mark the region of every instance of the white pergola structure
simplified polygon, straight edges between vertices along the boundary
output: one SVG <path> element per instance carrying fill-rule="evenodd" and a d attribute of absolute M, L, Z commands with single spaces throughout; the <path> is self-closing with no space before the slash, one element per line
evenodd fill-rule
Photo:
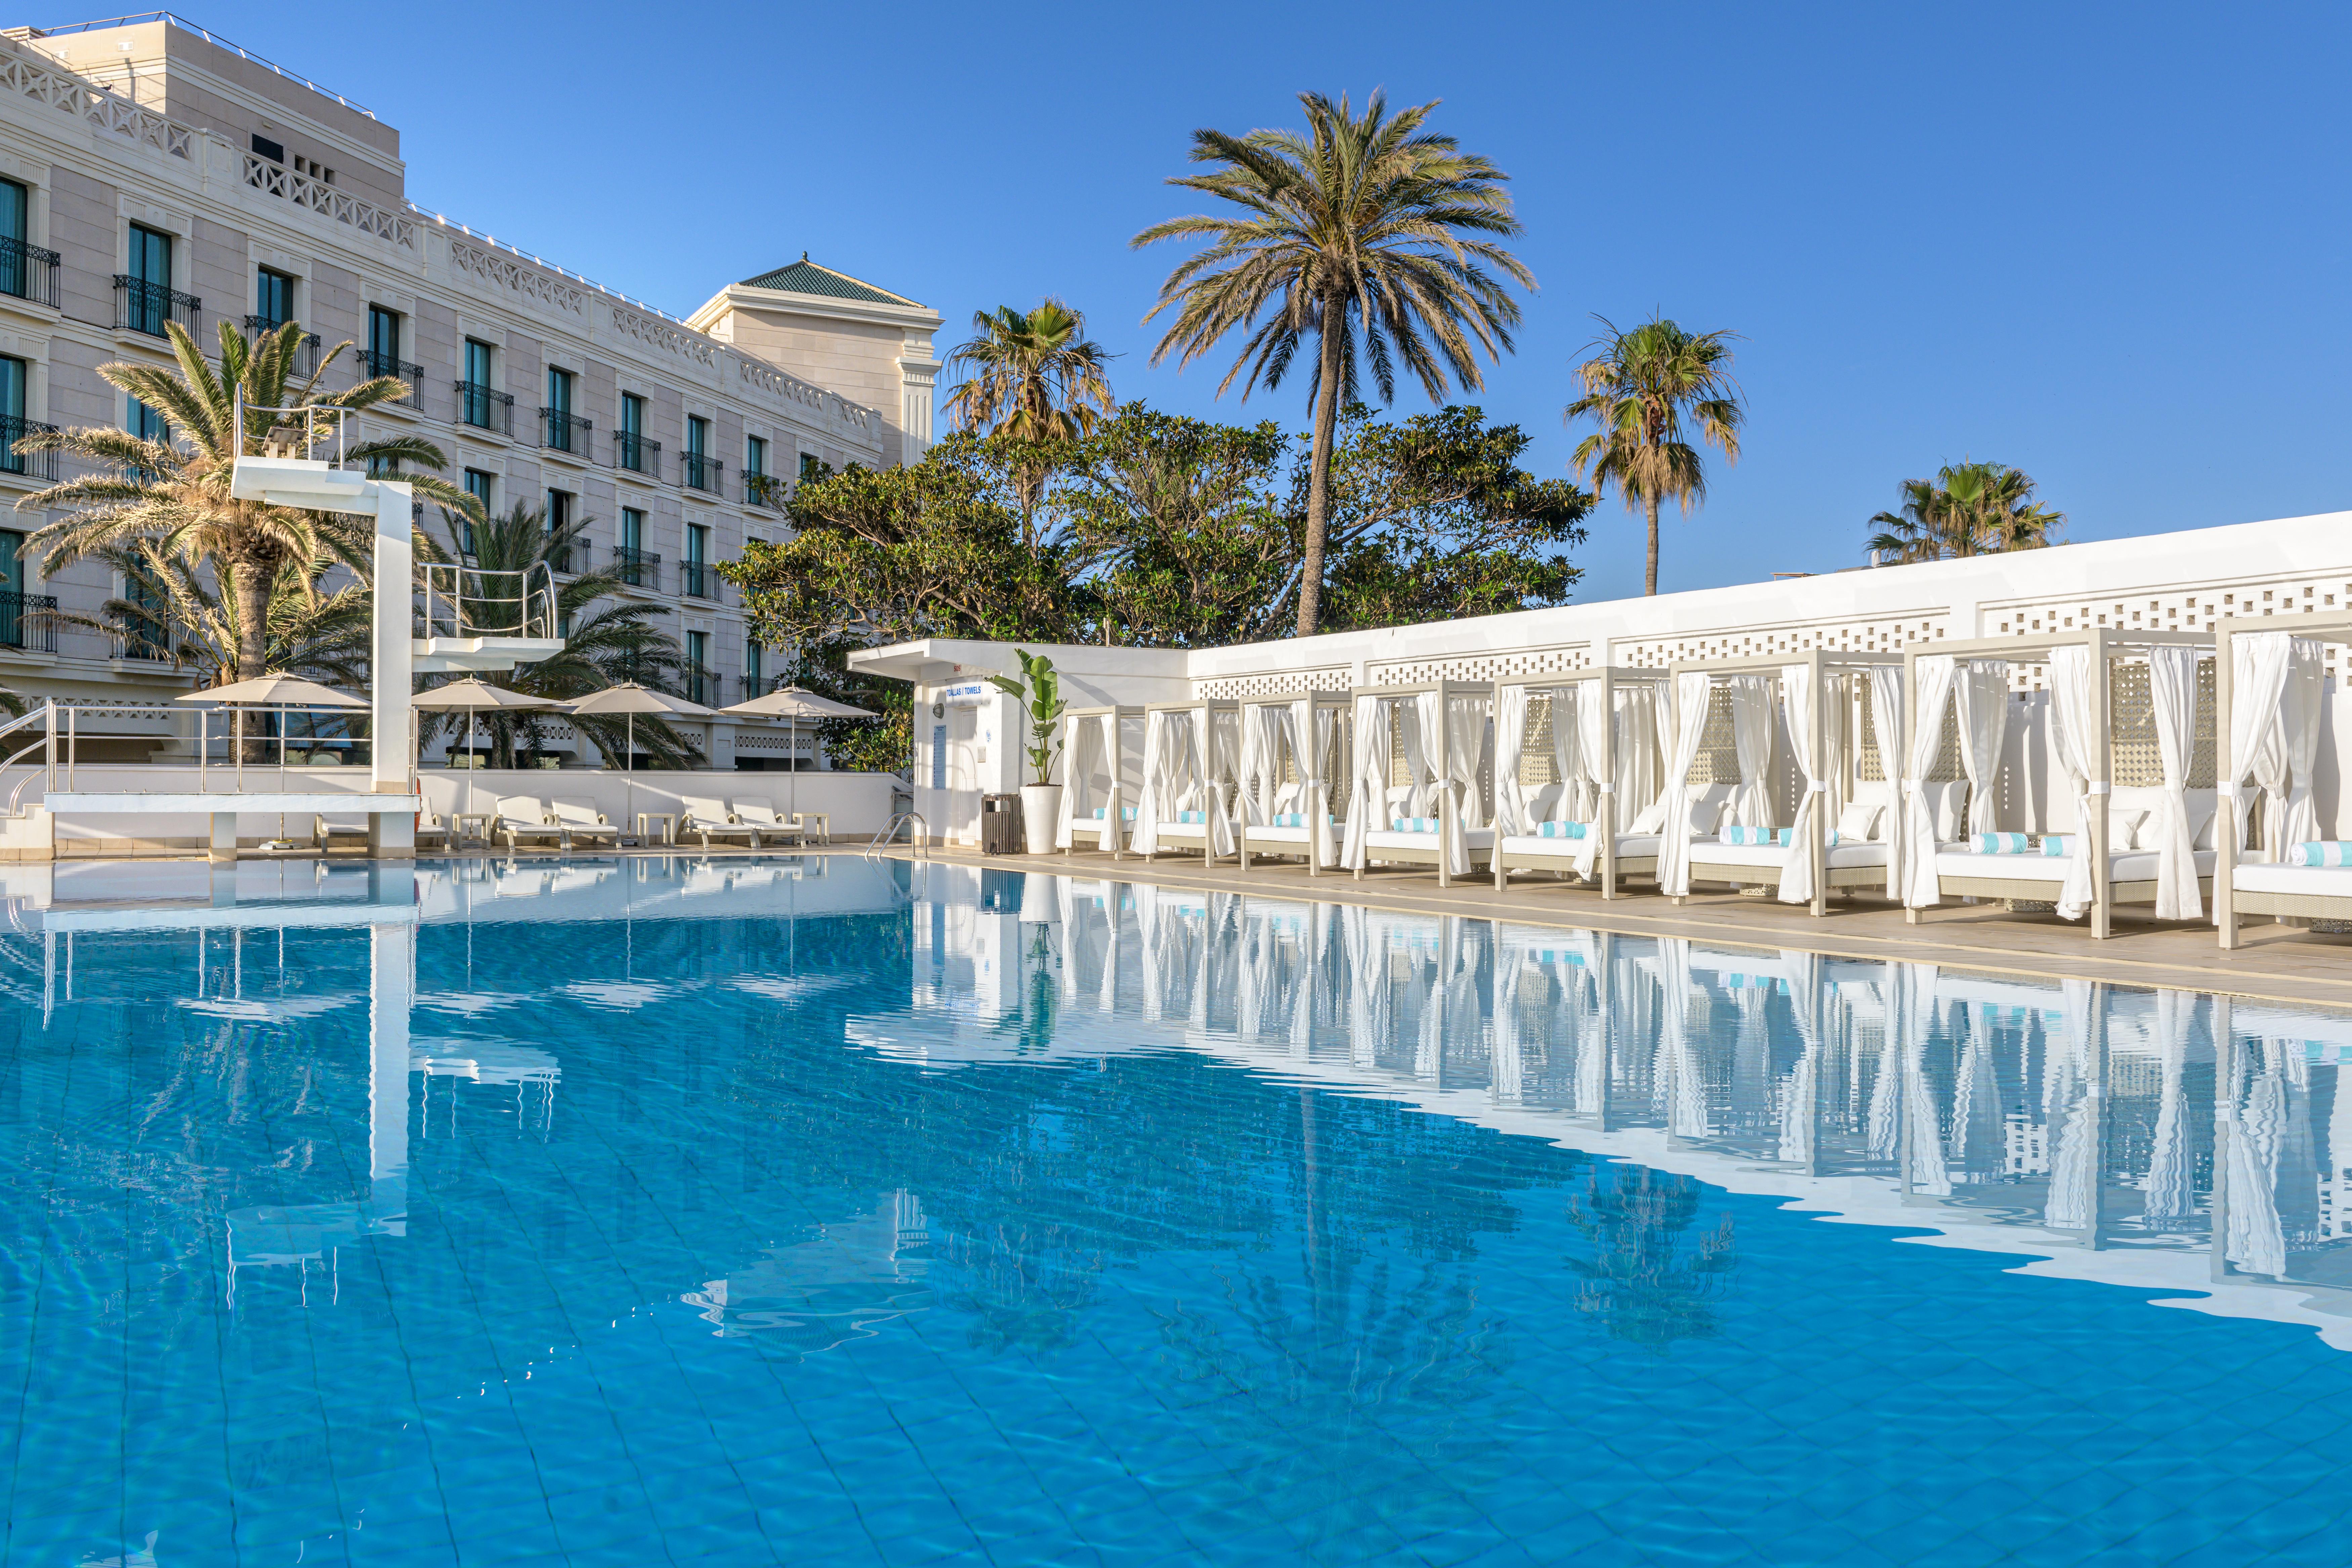
<path fill-rule="evenodd" d="M 1486 817 L 1481 775 L 1495 688 L 1490 683 L 1444 680 L 1353 689 L 1352 781 L 1341 859 L 1359 881 L 1373 861 L 1434 867 L 1440 886 L 1490 864 L 1496 835 Z M 1398 751 L 1411 777 L 1400 786 L 1389 783 Z"/>
<path fill-rule="evenodd" d="M 1129 847 L 1148 859 L 1163 848 L 1199 849 L 1210 865 L 1235 848 L 1230 801 L 1239 769 L 1239 715 L 1234 702 L 1196 700 L 1146 705 L 1138 817 L 1129 840 Z"/>
<path fill-rule="evenodd" d="M 1347 792 L 1333 793 L 1328 775 L 1335 749 L 1344 763 L 1352 703 L 1345 693 L 1311 690 L 1306 693 L 1238 699 L 1241 738 L 1237 839 L 1240 867 L 1248 870 L 1254 855 L 1302 858 L 1310 878 L 1339 863 L 1335 807 Z"/>
<path fill-rule="evenodd" d="M 1654 711 L 1654 694 L 1664 688 L 1665 671 L 1604 666 L 1497 684 L 1496 779 L 1497 833 L 1493 863 L 1497 890 L 1507 890 L 1511 869 L 1559 871 L 1599 882 L 1602 899 L 1614 900 L 1622 875 L 1651 873 L 1655 864 L 1654 835 L 1630 846 L 1622 825 L 1632 820 L 1622 803 L 1628 793 L 1655 794 L 1654 718 L 1631 711 L 1634 701 Z M 1563 792 L 1560 808 L 1580 815 L 1582 837 L 1544 837 L 1532 820 L 1519 820 L 1517 772 L 1533 700 L 1540 694 L 1546 700 L 1556 758 L 1563 753 L 1564 734 L 1572 733 L 1575 744 L 1567 750 L 1586 794 L 1580 803 Z M 1651 803 L 1646 798 L 1632 810 L 1636 816 Z"/>
<path fill-rule="evenodd" d="M 2299 846 L 2328 841 L 2318 819 L 2316 795 L 2319 746 L 2326 687 L 2325 649 L 2352 647 L 2352 612 L 2297 616 L 2283 623 L 2276 617 L 2228 617 L 2216 625 L 2216 728 L 2218 805 L 2227 819 L 2216 833 L 2217 861 L 2212 880 L 2213 913 L 2221 950 L 2236 949 L 2242 916 L 2352 921 L 2352 866 L 2300 862 L 2294 852 Z M 2250 783 L 2261 791 L 2263 844 L 2247 847 L 2245 791 Z M 2246 856 L 2259 847 L 2261 859 Z"/>
<path fill-rule="evenodd" d="M 1064 776 L 1055 845 L 1068 856 L 1082 838 L 1120 858 L 1139 794 L 1140 738 L 1146 710 L 1137 704 L 1066 708 L 1060 721 Z"/>

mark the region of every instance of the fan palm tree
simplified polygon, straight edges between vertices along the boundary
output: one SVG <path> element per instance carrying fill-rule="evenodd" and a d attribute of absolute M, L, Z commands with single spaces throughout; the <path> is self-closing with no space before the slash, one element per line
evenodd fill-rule
<path fill-rule="evenodd" d="M 1738 461 L 1744 412 L 1738 387 L 1729 374 L 1733 358 L 1728 343 L 1738 334 L 1722 331 L 1693 334 L 1662 316 L 1622 331 L 1606 319 L 1576 373 L 1585 393 L 1565 410 L 1568 422 L 1590 416 L 1600 427 L 1579 443 L 1570 460 L 1580 478 L 1590 474 L 1597 492 L 1614 483 L 1629 510 L 1642 509 L 1647 522 L 1646 595 L 1658 593 L 1661 505 L 1668 500 L 1677 501 L 1685 516 L 1705 498 L 1706 482 L 1703 455 L 1685 436 L 1685 420 L 1696 423 L 1701 441 L 1721 449 L 1727 464 Z"/>
<path fill-rule="evenodd" d="M 1477 353 L 1499 359 L 1520 316 L 1503 279 L 1533 288 L 1533 273 L 1492 238 L 1519 233 L 1502 173 L 1484 157 L 1461 153 L 1454 139 L 1422 130 L 1437 101 L 1391 113 L 1377 90 L 1359 116 L 1347 100 L 1303 93 L 1307 131 L 1195 132 L 1191 159 L 1212 169 L 1167 183 L 1230 203 L 1232 211 L 1176 218 L 1148 227 L 1130 241 L 1136 247 L 1174 238 L 1202 241 L 1202 248 L 1171 272 L 1147 321 L 1172 309 L 1175 314 L 1150 359 L 1189 364 L 1237 330 L 1248 334 L 1219 389 L 1220 395 L 1246 370 L 1243 398 L 1260 382 L 1277 387 L 1307 335 L 1318 339 L 1308 394 L 1314 416 L 1297 623 L 1299 636 L 1314 635 L 1319 624 L 1332 450 L 1341 398 L 1358 399 L 1360 350 L 1384 402 L 1392 400 L 1399 361 L 1434 402 L 1442 400 L 1449 379 L 1470 390 L 1483 385 Z"/>
<path fill-rule="evenodd" d="M 1869 521 L 1878 531 L 1866 541 L 1866 549 L 1900 563 L 2043 548 L 2053 544 L 2065 520 L 2064 514 L 2037 503 L 2034 481 L 2019 468 L 1994 462 L 1965 462 L 1942 468 L 1934 480 L 1908 479 L 1902 482 L 1900 510 L 1877 513 Z"/>
<path fill-rule="evenodd" d="M 558 579 L 554 599 L 562 649 L 538 662 L 519 666 L 499 682 L 508 689 L 559 701 L 583 697 L 626 679 L 675 691 L 684 658 L 678 642 L 654 624 L 661 606 L 617 597 L 625 581 L 611 571 L 584 571 Z M 520 627 L 520 607 L 507 590 L 488 585 L 545 565 L 560 574 L 585 561 L 587 516 L 551 528 L 544 510 L 520 505 L 474 526 L 471 551 L 459 554 L 460 522 L 443 511 L 446 540 L 425 534 L 427 557 L 438 562 L 463 561 L 468 569 L 461 594 L 473 630 L 484 635 L 516 632 Z M 496 765 L 511 766 L 516 753 L 535 754 L 548 737 L 549 715 L 523 710 L 483 712 L 476 721 L 490 739 Z M 634 726 L 635 739 L 658 766 L 688 767 L 700 759 L 692 743 L 664 720 L 640 715 Z M 587 735 L 605 756 L 620 756 L 625 747 L 624 717 L 570 715 L 561 721 Z M 428 742 L 444 723 L 465 724 L 464 714 L 419 714 L 422 739 Z M 513 610 L 504 625 L 498 622 L 500 596 Z M 474 573 L 502 574 L 474 581 Z"/>
<path fill-rule="evenodd" d="M 1084 337 L 1083 314 L 1057 299 L 1048 298 L 1025 314 L 1009 306 L 973 314 L 974 337 L 949 355 L 948 368 L 967 367 L 971 373 L 949 396 L 947 407 L 955 425 L 1033 444 L 1076 440 L 1090 433 L 1117 405 L 1103 373 L 1109 356 L 1099 344 Z M 1042 498 L 1048 468 L 1042 461 L 1019 465 L 1014 479 L 1025 515 L 1034 513 Z"/>
<path fill-rule="evenodd" d="M 166 324 L 178 370 L 120 362 L 100 366 L 100 376 L 165 417 L 171 435 L 154 441 L 112 427 L 79 427 L 29 437 L 16 444 L 18 451 L 59 450 L 102 466 L 103 471 L 56 484 L 19 500 L 18 510 L 67 512 L 31 533 L 22 548 L 52 573 L 75 561 L 144 540 L 192 569 L 209 564 L 236 616 L 237 679 L 268 672 L 270 595 L 290 568 L 305 594 L 316 593 L 310 564 L 331 558 L 364 574 L 373 520 L 236 500 L 228 491 L 235 458 L 260 453 L 268 428 L 246 428 L 242 453 L 237 449 L 236 407 L 271 409 L 308 404 L 357 411 L 405 398 L 411 388 L 396 376 L 375 377 L 341 393 L 321 394 L 320 380 L 350 342 L 338 344 L 305 381 L 290 374 L 303 332 L 293 321 L 251 341 L 233 323 L 221 322 L 217 373 L 184 329 Z M 348 446 L 343 460 L 405 469 L 441 468 L 446 460 L 438 447 L 420 437 L 404 436 Z M 467 492 L 426 473 L 402 472 L 420 496 L 472 512 L 478 505 Z M 322 425 L 311 449 L 335 438 Z"/>

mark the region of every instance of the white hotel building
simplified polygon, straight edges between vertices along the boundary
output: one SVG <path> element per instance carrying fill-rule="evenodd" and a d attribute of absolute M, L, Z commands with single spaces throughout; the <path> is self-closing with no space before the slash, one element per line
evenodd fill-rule
<path fill-rule="evenodd" d="M 314 348 L 352 342 L 321 384 L 331 391 L 379 373 L 410 380 L 415 397 L 371 415 L 365 433 L 415 432 L 448 453 L 447 470 L 500 512 L 519 501 L 592 521 L 587 565 L 618 568 L 679 640 L 695 669 L 688 689 L 714 704 L 741 700 L 773 673 L 712 567 L 785 529 L 780 503 L 803 471 L 916 460 L 931 438 L 937 311 L 803 257 L 729 285 L 683 321 L 412 204 L 397 131 L 347 100 L 160 14 L 150 19 L 0 32 L 0 433 L 98 424 L 138 428 L 150 416 L 96 374 L 108 361 L 170 363 L 163 323 L 176 320 L 210 345 L 224 318 L 252 329 L 301 321 Z M 46 607 L 92 615 L 122 587 L 102 565 L 85 562 L 47 578 L 15 549 L 38 520 L 18 513 L 0 533 L 0 686 L 30 697 L 151 701 L 187 689 L 192 679 L 122 641 L 26 617 Z M 710 765 L 755 767 L 782 759 L 783 731 L 756 724 L 712 727 Z M 14 501 L 64 473 L 58 458 L 0 457 L 0 498 Z"/>

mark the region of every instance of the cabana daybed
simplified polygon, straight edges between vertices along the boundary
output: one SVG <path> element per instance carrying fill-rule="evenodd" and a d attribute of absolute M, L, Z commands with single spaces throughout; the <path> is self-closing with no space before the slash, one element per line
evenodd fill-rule
<path fill-rule="evenodd" d="M 1358 688 L 1353 692 L 1353 777 L 1341 860 L 1360 880 L 1369 864 L 1385 862 L 1435 867 L 1441 886 L 1489 863 L 1496 834 L 1486 819 L 1481 777 L 1493 688 L 1488 684 L 1441 680 L 1428 684 Z M 1404 784 L 1391 784 L 1396 752 L 1401 750 L 1409 777 Z"/>
<path fill-rule="evenodd" d="M 2216 626 L 2216 732 L 2221 751 L 2217 772 L 2221 801 L 2237 829 L 2219 834 L 2213 915 L 2222 950 L 2235 950 L 2243 915 L 2352 921 L 2352 864 L 2322 836 L 2315 791 L 2321 725 L 2326 692 L 2325 646 L 2352 647 L 2352 612 L 2223 619 Z M 2263 844 L 2244 848 L 2248 783 L 2261 790 Z"/>
<path fill-rule="evenodd" d="M 1199 849 L 1210 863 L 1235 849 L 1231 805 L 1239 764 L 1239 712 L 1233 701 L 1198 701 L 1149 705 L 1143 710 L 1144 734 L 1137 819 L 1129 831 L 1129 847 L 1148 859 L 1162 849 Z"/>
<path fill-rule="evenodd" d="M 1892 745 L 1882 726 L 1882 750 L 1902 757 L 1901 815 L 1892 874 L 1914 924 L 1946 896 L 2047 902 L 2069 921 L 2088 913 L 2093 938 L 2107 938 L 2117 904 L 2151 904 L 2158 920 L 2199 919 L 2215 864 L 2212 804 L 2187 787 L 2194 752 L 2198 662 L 2214 645 L 2211 634 L 2095 626 L 2035 635 L 1917 645 L 1906 653 L 1904 720 Z M 2054 789 L 2063 786 L 2075 797 L 2075 832 L 2033 844 L 2025 833 L 2001 833 L 1994 783 L 2008 712 L 2008 683 L 2012 664 L 2042 664 L 2046 668 Z M 2163 784 L 2116 791 L 2114 785 L 2114 671 L 2126 660 L 2146 662 Z M 1980 838 L 1942 843 L 1925 781 L 1941 747 L 1944 720 L 1958 689 L 1961 749 L 1974 787 L 1969 827 L 2014 846 L 1996 852 L 1979 847 Z M 2116 845 L 2117 826 L 2125 827 L 2129 841 Z"/>
<path fill-rule="evenodd" d="M 1338 821 L 1329 778 L 1335 750 L 1344 759 L 1350 700 L 1338 692 L 1313 692 L 1276 698 L 1244 699 L 1239 702 L 1240 750 L 1238 847 L 1241 868 L 1248 870 L 1254 854 L 1302 858 L 1311 877 L 1338 863 Z"/>
<path fill-rule="evenodd" d="M 1657 774 L 1654 741 L 1665 688 L 1663 671 L 1603 666 L 1502 684 L 1496 688 L 1496 810 L 1497 837 L 1493 864 L 1498 890 L 1507 890 L 1512 870 L 1554 871 L 1598 881 L 1603 899 L 1614 899 L 1621 877 L 1654 871 L 1657 831 L 1634 832 L 1622 826 L 1620 802 L 1638 797 L 1632 826 L 1654 805 Z M 1546 701 L 1557 779 L 1530 792 L 1519 781 L 1519 765 L 1537 699 Z"/>
<path fill-rule="evenodd" d="M 1065 710 L 1062 734 L 1065 775 L 1055 846 L 1069 855 L 1081 840 L 1118 858 L 1137 819 L 1139 776 L 1139 750 L 1146 710 L 1137 706 L 1104 706 Z"/>

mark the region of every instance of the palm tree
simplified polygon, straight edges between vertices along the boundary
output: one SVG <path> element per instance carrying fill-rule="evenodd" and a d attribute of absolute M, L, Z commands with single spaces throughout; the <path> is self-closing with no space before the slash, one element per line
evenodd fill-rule
<path fill-rule="evenodd" d="M 296 383 L 290 373 L 303 332 L 293 321 L 250 342 L 233 322 L 222 321 L 217 374 L 184 329 L 167 323 L 178 371 L 117 362 L 99 367 L 104 379 L 164 416 L 171 434 L 154 441 L 110 427 L 81 427 L 32 436 L 17 443 L 18 451 L 61 450 L 102 466 L 104 471 L 54 485 L 18 501 L 18 510 L 68 510 L 27 537 L 22 553 L 42 555 L 45 571 L 144 540 L 193 570 L 209 564 L 235 614 L 237 679 L 268 671 L 268 626 L 272 591 L 290 567 L 305 594 L 316 592 L 310 564 L 331 558 L 364 574 L 373 521 L 236 500 L 228 492 L 235 458 L 259 454 L 268 428 L 247 427 L 242 455 L 236 447 L 236 405 L 266 409 L 310 404 L 357 411 L 409 396 L 409 386 L 396 376 L 375 377 L 341 393 L 320 394 L 320 380 L 350 342 L 339 343 L 306 381 Z M 441 468 L 446 460 L 438 447 L 418 437 L 400 437 L 348 446 L 343 460 L 391 468 Z M 402 472 L 421 496 L 474 512 L 479 509 L 470 495 L 431 475 Z"/>
<path fill-rule="evenodd" d="M 1744 411 L 1737 384 L 1729 375 L 1733 356 L 1727 343 L 1738 335 L 1725 331 L 1694 333 L 1662 317 L 1622 331 L 1605 318 L 1576 374 L 1585 392 L 1565 410 L 1567 421 L 1591 416 L 1601 428 L 1580 442 L 1570 459 L 1580 478 L 1590 473 L 1597 491 L 1615 483 L 1629 510 L 1641 508 L 1647 521 L 1646 595 L 1657 595 L 1660 546 L 1659 512 L 1664 500 L 1677 500 L 1685 517 L 1706 496 L 1706 475 L 1701 451 L 1684 437 L 1684 420 L 1696 422 L 1701 440 L 1721 449 L 1728 464 L 1738 461 Z"/>
<path fill-rule="evenodd" d="M 52 621 L 113 637 L 147 655 L 197 672 L 200 689 L 223 687 L 241 679 L 242 652 L 248 640 L 239 618 L 245 610 L 237 597 L 220 594 L 201 569 L 149 540 L 136 540 L 93 552 L 121 575 L 129 592 L 107 600 L 95 616 L 53 613 Z M 364 582 L 326 592 L 323 582 L 341 561 L 331 556 L 288 563 L 268 586 L 260 631 L 267 670 L 342 686 L 362 685 L 372 647 L 372 591 Z"/>
<path fill-rule="evenodd" d="M 973 314 L 974 338 L 953 352 L 946 363 L 949 367 L 969 367 L 972 374 L 951 392 L 946 405 L 956 426 L 1004 436 L 1030 445 L 1082 438 L 1116 408 L 1104 372 L 1109 355 L 1097 342 L 1083 337 L 1083 314 L 1050 297 L 1025 314 L 1009 306 Z M 1014 479 L 1025 516 L 1034 513 L 1042 498 L 1048 468 L 1042 460 L 1017 465 Z"/>
<path fill-rule="evenodd" d="M 2021 470 L 2000 463 L 1974 461 L 1943 467 L 1935 480 L 1907 479 L 1902 482 L 1900 510 L 1878 512 L 1869 521 L 1878 531 L 1866 541 L 1866 549 L 1903 563 L 2049 547 L 2065 521 L 2064 514 L 2037 503 L 2034 481 Z"/>
<path fill-rule="evenodd" d="M 677 641 L 653 624 L 662 613 L 659 605 L 618 598 L 625 580 L 607 569 L 564 576 L 574 563 L 585 565 L 587 516 L 551 528 L 544 510 L 518 504 L 506 514 L 475 524 L 470 551 L 459 553 L 459 523 L 443 511 L 446 540 L 424 536 L 428 560 L 464 562 L 468 570 L 461 596 L 471 611 L 510 591 L 486 585 L 518 578 L 472 580 L 472 574 L 523 574 L 545 563 L 559 575 L 554 603 L 563 647 L 544 660 L 520 666 L 498 682 L 510 689 L 557 700 L 576 699 L 626 679 L 673 690 L 684 659 Z M 516 752 L 537 753 L 547 737 L 548 715 L 523 710 L 484 712 L 476 721 L 489 736 L 497 765 L 511 766 Z M 693 745 L 666 721 L 641 715 L 634 726 L 635 738 L 658 766 L 687 767 L 700 760 Z M 625 721 L 620 716 L 570 715 L 561 721 L 587 735 L 606 757 L 624 752 Z M 429 741 L 446 721 L 464 726 L 464 714 L 420 714 L 421 740 Z M 507 626 L 489 624 L 475 612 L 476 630 L 489 636 L 520 627 L 520 605 Z"/>
<path fill-rule="evenodd" d="M 1132 239 L 1136 247 L 1179 237 L 1206 243 L 1168 276 L 1149 321 L 1172 307 L 1177 314 L 1151 355 L 1155 366 L 1172 353 L 1187 365 L 1238 329 L 1248 333 L 1219 395 L 1247 368 L 1243 398 L 1261 381 L 1278 387 L 1306 335 L 1318 339 L 1309 393 L 1314 417 L 1297 624 L 1301 637 L 1318 629 L 1333 441 L 1341 397 L 1358 398 L 1359 338 L 1383 402 L 1392 400 L 1399 360 L 1433 401 L 1442 401 L 1449 376 L 1466 389 L 1483 385 L 1476 351 L 1495 358 L 1510 346 L 1520 310 L 1496 274 L 1532 289 L 1533 273 L 1489 237 L 1519 233 L 1502 173 L 1484 157 L 1461 153 L 1454 139 L 1421 130 L 1438 101 L 1389 114 L 1383 93 L 1375 90 L 1360 117 L 1347 100 L 1302 93 L 1307 131 L 1256 131 L 1239 137 L 1207 129 L 1195 132 L 1191 159 L 1213 171 L 1167 182 L 1232 204 L 1238 213 L 1184 216 L 1150 226 Z"/>

